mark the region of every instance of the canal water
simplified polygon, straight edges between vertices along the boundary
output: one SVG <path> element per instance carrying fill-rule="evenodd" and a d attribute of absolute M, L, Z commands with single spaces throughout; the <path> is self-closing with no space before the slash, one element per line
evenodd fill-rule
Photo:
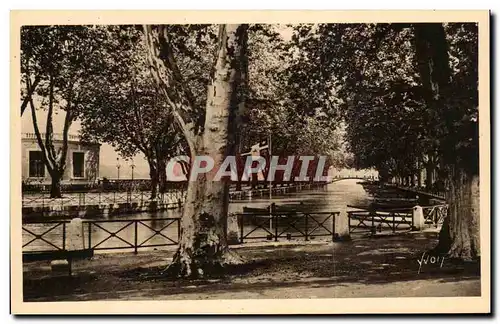
<path fill-rule="evenodd" d="M 244 207 L 265 208 L 269 206 L 271 202 L 284 207 L 293 209 L 297 207 L 302 211 L 309 212 L 311 216 L 306 224 L 304 217 L 289 217 L 278 220 L 278 224 L 273 224 L 267 215 L 244 220 L 243 233 L 246 242 L 265 239 L 271 233 L 276 233 L 276 226 L 280 235 L 279 240 L 287 240 L 286 235 L 301 237 L 307 227 L 313 239 L 332 239 L 328 233 L 333 228 L 333 220 L 329 213 L 346 209 L 346 205 L 367 206 L 372 198 L 359 182 L 363 180 L 347 179 L 332 183 L 320 189 L 308 190 L 275 196 L 270 199 L 259 198 L 234 201 L 229 204 L 229 213 L 242 213 Z M 152 219 L 137 224 L 137 243 L 144 245 L 160 245 L 177 241 L 178 223 L 175 219 L 181 216 L 181 209 L 172 209 L 153 213 L 144 213 L 109 216 L 105 219 L 99 219 L 97 223 L 91 225 L 91 246 L 99 248 L 125 247 L 130 246 L 127 242 L 134 244 L 136 231 L 134 223 L 129 222 L 134 219 Z M 35 237 L 23 229 L 23 246 L 23 251 L 48 250 L 56 249 L 49 242 L 62 248 L 62 226 L 58 225 L 43 236 L 47 243 L 39 239 L 27 244 Z M 37 235 L 44 233 L 56 224 L 51 226 L 44 224 L 26 224 L 22 226 Z M 88 247 L 88 225 L 84 224 L 84 240 Z M 162 232 L 156 236 L 154 230 Z M 110 233 L 116 233 L 116 235 L 110 237 Z"/>

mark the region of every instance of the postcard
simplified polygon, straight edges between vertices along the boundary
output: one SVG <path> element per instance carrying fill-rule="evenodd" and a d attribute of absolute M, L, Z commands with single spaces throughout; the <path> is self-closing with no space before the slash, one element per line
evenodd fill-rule
<path fill-rule="evenodd" d="M 340 314 L 463 313 L 486 314 L 491 312 L 489 11 L 11 11 L 11 313 L 16 314 Z"/>

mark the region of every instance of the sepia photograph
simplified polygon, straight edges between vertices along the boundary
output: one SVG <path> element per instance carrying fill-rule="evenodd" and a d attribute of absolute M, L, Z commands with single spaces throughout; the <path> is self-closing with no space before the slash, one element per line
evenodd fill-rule
<path fill-rule="evenodd" d="M 11 11 L 11 310 L 13 314 L 248 313 L 258 314 L 355 313 L 490 313 L 490 192 L 489 11 L 445 11 L 253 12 L 165 12 Z"/>

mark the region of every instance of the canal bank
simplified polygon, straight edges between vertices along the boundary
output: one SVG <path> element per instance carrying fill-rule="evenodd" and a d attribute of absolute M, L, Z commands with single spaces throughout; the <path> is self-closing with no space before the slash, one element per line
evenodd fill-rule
<path fill-rule="evenodd" d="M 387 230 L 396 232 L 413 230 L 411 209 L 388 215 L 378 213 L 372 217 L 362 210 L 352 220 L 347 214 L 360 210 L 347 206 L 354 205 L 368 205 L 373 202 L 376 192 L 370 188 L 370 184 L 357 180 L 350 179 L 332 183 L 320 189 L 288 193 L 272 199 L 258 198 L 230 202 L 229 207 L 228 230 L 231 244 L 272 241 L 283 242 L 298 240 L 311 241 L 333 241 L 345 239 L 349 235 L 385 234 Z M 181 209 L 149 211 L 134 214 L 124 213 L 111 213 L 104 217 L 95 218 L 83 217 L 83 232 L 84 248 L 91 248 L 96 250 L 145 250 L 177 244 L 179 238 Z M 62 220 L 48 220 L 44 218 L 38 221 L 24 222 L 23 227 L 23 251 L 30 252 L 52 250 L 56 247 L 63 248 L 68 244 L 68 238 L 65 234 L 68 223 Z M 434 220 L 442 219 L 445 212 L 445 206 L 427 207 L 423 208 L 424 216 L 431 222 L 427 225 L 436 228 Z M 266 213 L 245 213 L 245 208 L 266 209 L 270 203 L 274 203 L 289 211 L 275 213 L 272 217 Z"/>
<path fill-rule="evenodd" d="M 168 193 L 155 199 L 148 199 L 150 193 L 140 192 L 123 192 L 121 193 L 77 193 L 67 194 L 60 198 L 50 198 L 43 196 L 24 196 L 22 210 L 23 221 L 29 221 L 46 219 L 69 219 L 77 217 L 94 219 L 111 217 L 129 214 L 151 214 L 172 209 L 180 209 L 184 202 L 184 195 L 179 193 Z M 262 199 L 266 200 L 270 197 L 279 197 L 294 193 L 300 193 L 306 191 L 322 190 L 328 184 L 320 183 L 306 183 L 308 184 L 286 185 L 278 184 L 271 189 L 271 195 L 268 188 L 258 188 L 229 192 L 230 200 L 245 202 Z"/>
<path fill-rule="evenodd" d="M 266 208 L 271 203 L 292 208 L 302 202 L 301 208 L 307 211 L 309 224 L 305 220 L 299 220 L 295 217 L 281 218 L 273 224 L 263 215 L 245 220 L 244 234 L 237 230 L 239 237 L 245 236 L 244 242 L 264 241 L 268 240 L 267 236 L 271 234 L 279 236 L 279 241 L 287 241 L 288 233 L 292 237 L 308 232 L 310 240 L 332 240 L 331 232 L 338 232 L 341 227 L 345 227 L 347 223 L 347 216 L 335 217 L 331 214 L 337 212 L 345 214 L 347 204 L 361 204 L 370 202 L 370 196 L 364 190 L 360 180 L 349 179 L 332 183 L 320 189 L 286 193 L 272 199 L 258 197 L 250 199 L 234 201 L 229 204 L 229 214 L 242 214 L 245 207 Z M 126 242 L 133 244 L 147 241 L 147 245 L 156 245 L 175 244 L 178 239 L 178 220 L 181 215 L 181 209 L 169 209 L 169 210 L 131 214 L 125 213 L 109 215 L 105 218 L 82 218 L 86 221 L 93 222 L 89 228 L 87 223 L 84 229 L 85 240 L 89 246 L 118 249 L 131 248 Z M 23 250 L 35 251 L 41 249 L 54 249 L 46 240 L 60 247 L 63 246 L 63 223 L 45 223 L 24 222 L 23 227 Z M 36 235 L 42 235 L 44 240 L 36 239 Z M 157 230 L 162 234 L 155 234 Z M 40 221 L 47 222 L 46 218 Z M 115 233 L 112 238 L 110 233 Z M 137 232 L 135 229 L 137 223 Z"/>

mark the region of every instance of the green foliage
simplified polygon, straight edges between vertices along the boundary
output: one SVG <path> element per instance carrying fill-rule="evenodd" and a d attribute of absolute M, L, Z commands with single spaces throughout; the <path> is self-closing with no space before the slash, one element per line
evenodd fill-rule
<path fill-rule="evenodd" d="M 347 125 L 346 133 L 349 149 L 354 155 L 357 168 L 375 167 L 383 173 L 404 176 L 416 173 L 417 162 L 430 162 L 429 157 L 449 159 L 454 158 L 464 161 L 476 151 L 477 131 L 477 82 L 477 31 L 472 24 L 448 24 L 446 30 L 452 60 L 443 63 L 452 67 L 453 73 L 450 87 L 442 108 L 428 107 L 426 99 L 426 91 L 419 72 L 415 46 L 415 26 L 408 24 L 320 24 L 296 26 L 293 40 L 297 55 L 296 66 L 290 75 L 289 82 L 295 91 L 293 97 L 306 114 L 313 114 L 320 106 L 326 116 L 334 120 L 343 119 Z"/>
<path fill-rule="evenodd" d="M 301 64 L 298 53 L 299 49 L 292 43 L 281 37 L 280 30 L 291 27 L 271 25 L 254 25 L 250 27 L 249 40 L 249 80 L 248 119 L 243 133 L 245 134 L 243 147 L 248 147 L 267 138 L 271 135 L 273 155 L 326 155 L 332 158 L 339 149 L 341 137 L 339 130 L 340 124 L 328 117 L 327 113 L 329 108 L 323 102 L 314 109 L 306 112 L 304 102 L 315 100 L 315 96 L 310 95 L 309 99 L 305 98 L 307 89 L 303 89 L 303 80 L 299 76 L 303 73 L 307 73 L 307 68 Z M 302 94 L 304 100 L 300 100 Z"/>
<path fill-rule="evenodd" d="M 54 95 L 52 99 L 59 109 L 75 111 L 82 108 L 91 94 L 93 76 L 101 70 L 105 59 L 103 55 L 102 44 L 105 33 L 101 28 L 90 26 L 24 26 L 21 30 L 21 57 L 22 95 L 23 99 L 30 97 L 30 92 L 28 88 L 36 82 L 37 86 L 33 94 L 42 99 L 42 108 L 47 108 L 49 103 L 50 79 L 52 78 Z"/>
<path fill-rule="evenodd" d="M 129 158 L 140 152 L 148 159 L 166 158 L 174 153 L 177 149 L 178 135 L 173 124 L 173 118 L 168 109 L 161 99 L 150 77 L 145 55 L 145 49 L 142 43 L 142 32 L 134 27 L 111 26 L 106 28 L 107 38 L 105 49 L 106 63 L 95 77 L 92 83 L 93 89 L 93 98 L 79 116 L 82 124 L 82 133 L 87 140 L 110 143 L 124 158 Z"/>

